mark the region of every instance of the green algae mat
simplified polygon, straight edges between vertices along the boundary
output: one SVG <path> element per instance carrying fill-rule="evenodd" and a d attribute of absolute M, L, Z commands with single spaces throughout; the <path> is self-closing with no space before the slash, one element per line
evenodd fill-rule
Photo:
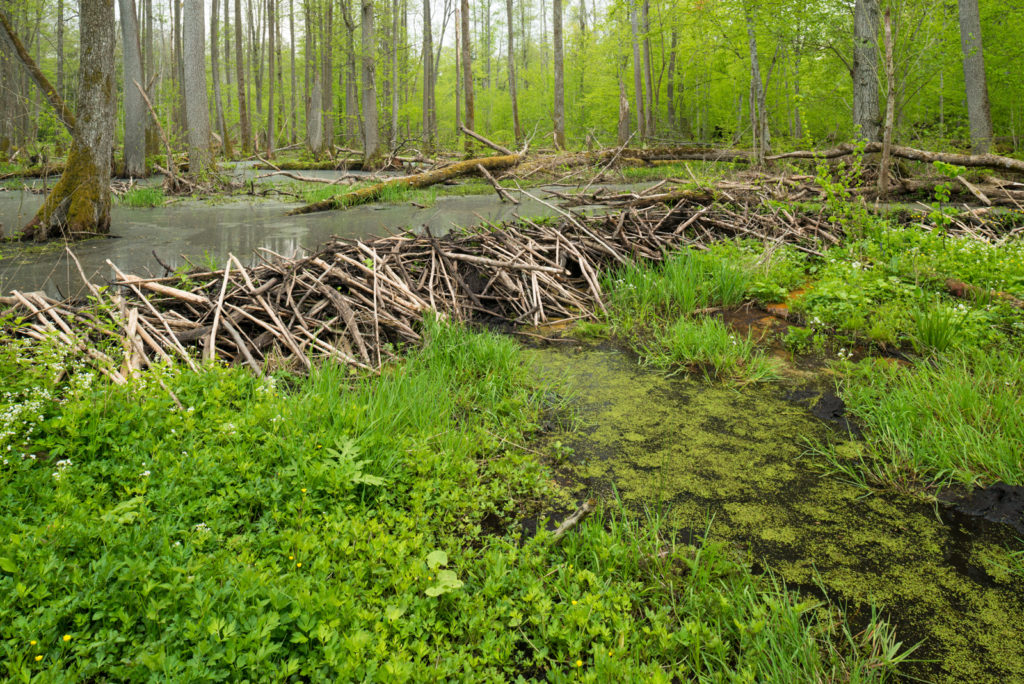
<path fill-rule="evenodd" d="M 742 553 L 750 553 L 755 568 L 769 570 L 789 585 L 847 606 L 852 625 L 866 624 L 874 607 L 882 611 L 906 646 L 921 642 L 903 673 L 909 679 L 945 682 L 1024 682 L 1024 583 L 1005 569 L 1007 544 L 1020 546 L 1009 528 L 974 521 L 896 493 L 872 493 L 823 473 L 806 453 L 808 440 L 843 438 L 793 397 L 810 395 L 788 383 L 726 387 L 679 376 L 669 377 L 639 367 L 635 356 L 608 344 L 599 347 L 541 348 L 529 352 L 538 371 L 562 384 L 573 394 L 579 422 L 573 431 L 548 436 L 572 449 L 567 475 L 581 490 L 619 498 L 631 508 L 660 508 L 683 533 L 703 533 L 710 517 L 710 537 L 731 542 Z"/>

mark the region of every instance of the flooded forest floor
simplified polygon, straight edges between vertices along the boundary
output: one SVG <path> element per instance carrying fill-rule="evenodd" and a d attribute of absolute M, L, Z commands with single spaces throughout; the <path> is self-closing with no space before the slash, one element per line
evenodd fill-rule
<path fill-rule="evenodd" d="M 738 204 L 720 195 L 702 204 L 682 198 L 645 211 L 644 196 L 666 189 L 704 192 L 727 172 L 679 164 L 627 170 L 590 188 L 587 177 L 503 183 L 523 204 L 504 202 L 483 182 L 392 197 L 383 204 L 284 219 L 282 193 L 309 203 L 334 190 L 292 180 L 272 184 L 241 168 L 249 198 L 177 202 L 144 187 L 124 190 L 120 237 L 75 245 L 86 278 L 124 284 L 105 261 L 196 298 L 179 309 L 210 310 L 189 323 L 217 349 L 217 291 L 246 315 L 224 316 L 230 330 L 271 344 L 256 373 L 237 365 L 175 356 L 133 370 L 133 337 L 114 333 L 150 315 L 112 299 L 82 313 L 95 353 L 60 338 L 71 307 L 38 310 L 37 289 L 59 298 L 82 291 L 83 280 L 62 249 L 2 245 L 0 290 L 20 289 L 53 334 L 24 334 L 31 318 L 15 295 L 0 308 L 0 623 L 9 625 L 0 647 L 10 677 L 220 679 L 243 670 L 258 678 L 517 681 L 1021 681 L 1024 673 L 1024 312 L 1024 215 L 1017 211 L 960 212 L 947 205 L 871 207 L 835 190 L 822 201 Z M 312 288 L 296 303 L 283 283 L 317 257 L 297 256 L 257 283 L 229 285 L 230 254 L 293 257 L 335 235 L 360 240 L 424 227 L 448 239 L 391 267 L 411 274 L 390 296 L 409 319 L 364 328 L 378 365 L 323 360 L 304 370 L 284 353 L 287 328 L 259 322 L 241 298 L 260 291 L 296 313 L 295 335 L 320 297 Z M 501 292 L 533 287 L 538 301 L 519 320 L 478 315 L 486 279 L 450 284 L 452 308 L 436 315 L 416 310 L 423 284 L 488 232 L 512 228 L 540 255 Z M 606 258 L 597 272 L 536 240 L 555 231 L 573 235 L 597 254 L 633 247 L 655 259 Z M 537 311 L 567 304 L 549 293 L 597 293 L 591 311 L 537 325 Z M 31 191 L 0 192 L 0 218 L 8 227 L 31 211 Z M 365 327 L 381 314 L 376 275 L 353 319 Z M 490 255 L 477 268 L 499 281 L 515 259 Z M 537 276 L 577 270 L 540 298 Z M 372 251 L 351 272 L 376 270 L 378 242 Z M 352 296 L 326 269 L 316 282 Z M 655 235 L 671 235 L 671 250 L 654 251 Z M 101 369 L 97 358 L 122 359 L 126 365 Z M 746 228 L 721 234 L 715 221 Z M 555 531 L 576 510 L 582 521 Z"/>

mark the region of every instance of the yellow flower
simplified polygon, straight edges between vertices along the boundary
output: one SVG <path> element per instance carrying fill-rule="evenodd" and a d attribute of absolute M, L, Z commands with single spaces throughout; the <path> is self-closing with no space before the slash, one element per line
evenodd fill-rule
<path fill-rule="evenodd" d="M 35 656 L 35 661 L 40 661 L 43 659 L 43 655 L 39 655 Z"/>
<path fill-rule="evenodd" d="M 578 602 L 576 600 L 572 600 L 571 603 L 573 605 L 577 605 Z"/>
<path fill-rule="evenodd" d="M 580 660 L 578 659 L 575 664 L 577 668 L 578 668 L 582 667 L 583 663 L 582 660 Z"/>
<path fill-rule="evenodd" d="M 70 641 L 72 637 L 71 636 L 70 634 L 65 634 L 63 637 L 63 641 L 66 642 Z"/>
<path fill-rule="evenodd" d="M 297 564 L 296 562 L 296 567 L 300 568 L 302 565 L 301 561 L 300 563 L 299 561 Z"/>
<path fill-rule="evenodd" d="M 33 646 L 37 644 L 37 641 L 35 640 L 31 640 L 30 643 L 30 645 L 34 645 Z"/>
<path fill-rule="evenodd" d="M 306 493 L 307 491 L 307 489 L 305 488 L 300 489 L 301 493 Z"/>
<path fill-rule="evenodd" d="M 289 558 L 289 560 L 294 560 L 294 556 L 292 555 L 290 555 Z"/>
<path fill-rule="evenodd" d="M 609 657 L 612 657 L 614 653 L 613 651 L 609 651 L 608 654 Z"/>
<path fill-rule="evenodd" d="M 432 580 L 432 576 L 430 575 L 429 574 L 427 579 L 429 580 Z"/>

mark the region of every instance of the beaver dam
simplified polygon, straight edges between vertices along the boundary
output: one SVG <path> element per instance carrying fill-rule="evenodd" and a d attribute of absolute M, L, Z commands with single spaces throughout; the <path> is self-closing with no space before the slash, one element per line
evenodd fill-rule
<path fill-rule="evenodd" d="M 672 248 L 687 245 L 699 248 L 724 237 L 744 237 L 772 243 L 789 243 L 812 255 L 842 239 L 843 229 L 820 214 L 754 211 L 749 205 L 731 209 L 714 204 L 705 193 L 682 192 L 588 198 L 587 203 L 626 207 L 612 216 L 588 216 L 560 209 L 561 218 L 554 226 L 527 220 L 450 234 L 442 238 L 409 234 L 362 241 L 335 239 L 307 257 L 289 258 L 261 249 L 257 266 L 247 266 L 232 255 L 225 269 L 154 278 L 138 278 L 108 262 L 116 277 L 104 293 L 79 270 L 92 295 L 90 302 L 59 302 L 42 293 L 11 292 L 0 304 L 23 317 L 14 332 L 37 339 L 53 333 L 111 378 L 121 382 L 132 370 L 175 356 L 194 368 L 188 347 L 201 347 L 203 356 L 251 366 L 257 373 L 267 360 L 307 368 L 311 359 L 332 357 L 362 369 L 378 368 L 404 345 L 420 341 L 414 326 L 428 310 L 455 319 L 532 325 L 591 318 L 605 307 L 598 275 L 605 266 L 659 260 Z M 98 341 L 113 339 L 124 351 L 119 360 L 96 348 Z M 959 223 L 949 232 L 986 232 L 985 226 Z"/>

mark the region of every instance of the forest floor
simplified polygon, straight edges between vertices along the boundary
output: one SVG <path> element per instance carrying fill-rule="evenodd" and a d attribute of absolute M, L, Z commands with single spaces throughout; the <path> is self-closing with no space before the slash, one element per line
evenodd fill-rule
<path fill-rule="evenodd" d="M 0 344 L 0 622 L 9 625 L 0 644 L 9 677 L 32 681 L 96 679 L 286 679 L 632 681 L 877 681 L 906 676 L 938 681 L 1010 681 L 1024 678 L 1024 644 L 1018 618 L 1024 606 L 1024 315 L 1024 216 L 1011 212 L 993 218 L 999 239 L 948 234 L 956 215 L 940 206 L 927 217 L 872 211 L 835 193 L 825 201 L 846 230 L 844 239 L 815 255 L 780 242 L 739 239 L 679 250 L 662 263 L 610 266 L 600 276 L 607 310 L 592 321 L 497 332 L 425 318 L 421 344 L 376 376 L 326 362 L 305 375 L 279 371 L 259 378 L 240 366 L 159 364 L 116 386 L 56 339 L 25 340 L 16 310 L 4 314 Z M 627 169 L 609 182 L 650 183 L 674 177 L 696 190 L 710 181 L 690 165 Z M 592 496 L 597 510 L 559 539 L 553 525 Z M 453 192 L 495 192 L 491 185 L 468 181 Z M 335 191 L 304 182 L 293 194 Z M 389 201 L 428 200 L 412 193 Z M 972 287 L 951 291 L 950 278 Z"/>

